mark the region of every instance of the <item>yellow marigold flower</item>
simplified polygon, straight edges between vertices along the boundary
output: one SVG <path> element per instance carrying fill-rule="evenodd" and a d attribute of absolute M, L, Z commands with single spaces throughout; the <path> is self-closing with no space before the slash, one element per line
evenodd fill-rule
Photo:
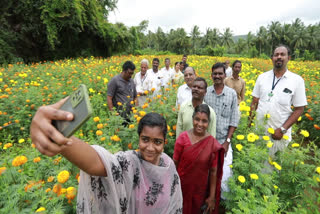
<path fill-rule="evenodd" d="M 47 193 L 47 192 L 51 191 L 51 188 L 47 188 L 45 192 Z"/>
<path fill-rule="evenodd" d="M 268 141 L 270 140 L 270 137 L 268 136 L 263 136 L 263 140 Z"/>
<path fill-rule="evenodd" d="M 96 133 L 97 136 L 100 136 L 104 133 L 100 130 L 97 130 Z"/>
<path fill-rule="evenodd" d="M 247 136 L 247 140 L 250 142 L 255 142 L 256 138 L 256 135 L 253 133 L 249 133 Z"/>
<path fill-rule="evenodd" d="M 134 124 L 130 124 L 129 127 L 131 129 L 132 129 L 136 126 Z"/>
<path fill-rule="evenodd" d="M 36 212 L 36 213 L 45 211 L 46 209 L 43 207 L 41 207 L 37 209 Z"/>
<path fill-rule="evenodd" d="M 274 129 L 270 127 L 269 129 L 268 127 L 268 131 L 270 134 L 274 134 L 275 133 Z"/>
<path fill-rule="evenodd" d="M 270 118 L 270 114 L 265 114 L 265 116 L 264 114 L 265 118 L 269 119 Z"/>
<path fill-rule="evenodd" d="M 251 189 L 247 189 L 248 192 L 251 192 Z"/>
<path fill-rule="evenodd" d="M 250 178 L 254 180 L 258 180 L 258 178 L 259 178 L 257 174 L 250 174 Z"/>
<path fill-rule="evenodd" d="M 282 168 L 278 163 L 274 162 L 273 161 L 273 165 L 274 165 L 276 169 L 281 170 Z"/>
<path fill-rule="evenodd" d="M 12 162 L 12 165 L 15 166 L 19 166 L 25 164 L 27 161 L 28 160 L 26 156 L 18 156 L 15 158 L 14 159 Z"/>
<path fill-rule="evenodd" d="M 144 111 L 139 111 L 140 116 L 142 117 L 146 115 L 146 112 Z"/>
<path fill-rule="evenodd" d="M 316 177 L 317 182 L 320 182 L 320 178 L 318 177 Z"/>
<path fill-rule="evenodd" d="M 133 110 L 133 113 L 136 114 L 137 112 L 137 110 Z M 136 116 L 136 115 L 135 114 L 135 116 Z"/>
<path fill-rule="evenodd" d="M 75 198 L 77 190 L 75 189 L 77 188 L 72 187 L 68 187 L 66 190 L 67 193 L 66 196 L 67 199 L 72 200 Z"/>
<path fill-rule="evenodd" d="M 230 168 L 233 168 L 233 165 L 229 165 Z"/>
<path fill-rule="evenodd" d="M 283 135 L 283 139 L 288 140 L 289 138 L 289 136 L 287 135 Z"/>
<path fill-rule="evenodd" d="M 103 127 L 103 124 L 101 123 L 99 124 L 97 124 L 97 128 L 100 129 L 104 128 Z"/>
<path fill-rule="evenodd" d="M 239 140 L 243 140 L 244 139 L 244 135 L 238 135 L 235 137 Z"/>
<path fill-rule="evenodd" d="M 122 106 L 122 103 L 121 102 L 117 102 L 118 107 L 119 106 Z"/>
<path fill-rule="evenodd" d="M 291 146 L 294 148 L 301 146 L 297 143 L 293 143 Z"/>
<path fill-rule="evenodd" d="M 134 101 L 130 101 L 130 104 L 133 105 L 134 103 Z"/>
<path fill-rule="evenodd" d="M 173 136 L 175 134 L 172 132 L 167 133 L 170 135 L 168 136 Z"/>
<path fill-rule="evenodd" d="M 40 162 L 41 158 L 39 157 L 37 157 L 33 159 L 33 162 L 36 163 Z"/>
<path fill-rule="evenodd" d="M 101 139 L 100 137 L 100 141 L 102 141 L 106 140 L 106 137 L 102 137 Z"/>
<path fill-rule="evenodd" d="M 19 139 L 18 143 L 19 141 L 19 145 L 20 144 L 26 141 L 23 139 Z"/>
<path fill-rule="evenodd" d="M 301 130 L 300 133 L 301 134 L 305 137 L 309 137 L 309 132 L 305 130 Z"/>
<path fill-rule="evenodd" d="M 320 167 L 317 167 L 316 170 L 317 173 L 320 174 Z"/>
<path fill-rule="evenodd" d="M 0 175 L 6 171 L 6 167 L 0 167 Z"/>
<path fill-rule="evenodd" d="M 5 150 L 8 148 L 12 147 L 14 145 L 11 143 L 6 143 L 3 148 Z"/>
<path fill-rule="evenodd" d="M 244 183 L 246 181 L 245 177 L 240 175 L 239 177 L 238 175 L 238 178 L 239 182 Z"/>
<path fill-rule="evenodd" d="M 147 90 L 145 90 L 144 93 L 146 95 L 150 92 Z"/>
<path fill-rule="evenodd" d="M 167 125 L 167 130 L 170 131 L 170 127 L 171 126 Z"/>
<path fill-rule="evenodd" d="M 68 171 L 64 170 L 62 171 L 61 171 L 58 175 L 57 179 L 59 183 L 66 183 L 64 182 L 68 181 L 70 174 Z"/>
<path fill-rule="evenodd" d="M 62 188 L 61 190 L 61 194 L 63 194 L 67 192 L 67 189 L 66 188 Z"/>
<path fill-rule="evenodd" d="M 270 140 L 267 144 L 267 147 L 270 148 L 274 145 L 273 144 Z"/>
<path fill-rule="evenodd" d="M 116 142 L 120 141 L 120 138 L 116 135 L 114 135 L 109 138 L 113 141 L 117 141 Z"/>
<path fill-rule="evenodd" d="M 99 117 L 95 117 L 93 118 L 94 122 L 99 122 L 100 118 Z"/>
<path fill-rule="evenodd" d="M 49 178 L 48 176 L 47 182 L 49 182 L 49 183 L 53 181 L 54 180 L 54 176 L 50 176 Z"/>
<path fill-rule="evenodd" d="M 241 151 L 243 147 L 241 144 L 236 144 L 236 149 L 237 147 L 238 151 Z"/>
<path fill-rule="evenodd" d="M 276 185 L 273 186 L 275 187 L 273 188 L 278 189 L 278 186 Z"/>
<path fill-rule="evenodd" d="M 300 116 L 297 121 L 301 121 L 302 117 Z"/>
<path fill-rule="evenodd" d="M 155 90 L 155 88 L 152 88 L 151 91 L 154 92 Z"/>
<path fill-rule="evenodd" d="M 141 119 L 142 118 L 138 116 L 136 119 L 137 119 L 137 121 L 138 123 Z"/>
<path fill-rule="evenodd" d="M 157 98 L 160 99 L 162 95 L 160 93 L 159 95 L 158 93 Z"/>

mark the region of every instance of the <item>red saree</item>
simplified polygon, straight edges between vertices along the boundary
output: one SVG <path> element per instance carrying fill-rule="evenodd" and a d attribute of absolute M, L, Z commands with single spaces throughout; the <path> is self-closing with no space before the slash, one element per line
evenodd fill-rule
<path fill-rule="evenodd" d="M 214 211 L 211 213 L 218 213 L 220 199 L 221 181 L 223 171 L 224 153 L 224 149 L 212 135 L 211 135 L 192 145 L 186 130 L 185 132 L 181 133 L 175 144 L 173 159 L 179 162 L 178 168 L 177 170 L 180 177 L 183 197 L 183 214 L 194 214 L 201 213 L 200 208 L 204 203 L 209 194 L 209 170 L 215 166 L 217 169 L 217 177 L 215 197 L 216 201 Z"/>

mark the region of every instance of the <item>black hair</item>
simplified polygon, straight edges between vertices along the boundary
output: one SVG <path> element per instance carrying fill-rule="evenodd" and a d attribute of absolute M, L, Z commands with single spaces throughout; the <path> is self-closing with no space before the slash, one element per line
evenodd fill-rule
<path fill-rule="evenodd" d="M 210 120 L 210 109 L 208 105 L 206 104 L 201 104 L 197 106 L 196 106 L 192 116 L 193 119 L 195 116 L 197 112 L 198 114 L 198 112 L 207 114 L 209 122 Z"/>
<path fill-rule="evenodd" d="M 140 121 L 138 125 L 138 135 L 140 136 L 141 133 L 144 127 L 144 126 L 155 127 L 160 127 L 163 134 L 164 139 L 166 139 L 167 131 L 167 124 L 165 118 L 162 116 L 160 114 L 151 112 L 151 113 L 146 114 Z"/>
<path fill-rule="evenodd" d="M 184 54 L 183 57 L 187 57 L 187 54 Z"/>
<path fill-rule="evenodd" d="M 233 68 L 237 63 L 240 63 L 242 65 L 241 61 L 239 60 L 235 60 L 232 65 Z"/>
<path fill-rule="evenodd" d="M 153 62 L 156 61 L 159 63 L 160 62 L 158 58 L 153 58 L 152 62 L 153 60 Z"/>
<path fill-rule="evenodd" d="M 213 70 L 220 68 L 223 68 L 224 74 L 225 72 L 225 68 L 226 70 L 225 65 L 226 64 L 219 62 L 218 62 L 213 65 L 211 70 L 212 70 L 213 73 Z"/>
<path fill-rule="evenodd" d="M 271 58 L 274 54 L 274 51 L 278 48 L 283 47 L 287 49 L 288 55 L 289 57 L 291 55 L 291 51 L 289 47 L 288 46 L 283 44 L 278 44 L 280 45 L 277 45 L 273 51 L 273 52 L 271 56 Z"/>
<path fill-rule="evenodd" d="M 201 77 L 197 77 L 194 81 L 195 82 L 197 81 L 201 81 L 205 83 L 205 89 L 207 89 L 207 83 L 205 79 Z"/>
<path fill-rule="evenodd" d="M 136 67 L 135 66 L 133 62 L 131 61 L 127 61 L 123 64 L 122 69 L 124 71 L 128 71 L 126 70 L 131 69 L 133 71 L 134 71 Z"/>
<path fill-rule="evenodd" d="M 178 64 L 180 64 L 180 62 L 175 62 L 175 66 Z"/>
<path fill-rule="evenodd" d="M 168 60 L 170 61 L 170 58 L 165 58 L 165 61 Z"/>

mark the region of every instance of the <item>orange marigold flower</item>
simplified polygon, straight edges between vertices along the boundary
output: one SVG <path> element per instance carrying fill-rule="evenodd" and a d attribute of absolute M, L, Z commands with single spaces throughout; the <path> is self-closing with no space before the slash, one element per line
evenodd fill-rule
<path fill-rule="evenodd" d="M 103 128 L 103 124 L 101 123 L 97 125 L 98 130 L 99 129 L 102 129 Z"/>
<path fill-rule="evenodd" d="M 120 138 L 116 135 L 114 135 L 109 138 L 113 141 L 117 141 L 116 142 L 120 141 Z"/>
<path fill-rule="evenodd" d="M 104 133 L 100 130 L 97 130 L 96 133 L 96 135 L 100 136 Z"/>
<path fill-rule="evenodd" d="M 314 124 L 314 128 L 318 130 L 320 130 L 320 127 L 316 124 Z"/>
<path fill-rule="evenodd" d="M 45 192 L 47 193 L 52 190 L 50 189 L 52 188 L 47 188 Z"/>
<path fill-rule="evenodd" d="M 128 149 L 130 149 L 131 151 L 132 147 L 132 143 L 129 143 L 128 145 Z"/>
<path fill-rule="evenodd" d="M 26 163 L 28 160 L 26 156 L 18 156 L 15 158 L 14 159 L 12 162 L 12 165 L 15 166 L 20 166 Z"/>
<path fill-rule="evenodd" d="M 58 195 L 58 197 L 61 193 L 61 191 L 62 187 L 61 184 L 55 184 L 53 187 L 52 191 Z"/>
<path fill-rule="evenodd" d="M 40 162 L 41 158 L 39 157 L 37 157 L 33 159 L 33 162 L 36 163 Z"/>
<path fill-rule="evenodd" d="M 100 118 L 99 117 L 95 117 L 93 118 L 94 122 L 99 122 Z"/>
<path fill-rule="evenodd" d="M 6 167 L 0 167 L 0 175 L 6 171 Z"/>
<path fill-rule="evenodd" d="M 50 176 L 49 178 L 48 176 L 47 182 L 49 182 L 49 183 L 53 181 L 54 180 L 54 176 Z"/>

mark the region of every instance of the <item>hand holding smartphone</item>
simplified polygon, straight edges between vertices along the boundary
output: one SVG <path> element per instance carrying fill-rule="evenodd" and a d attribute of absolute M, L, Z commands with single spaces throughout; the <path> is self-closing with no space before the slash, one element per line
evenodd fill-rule
<path fill-rule="evenodd" d="M 87 87 L 83 84 L 81 84 L 77 90 L 73 92 L 61 107 L 60 109 L 66 111 L 70 112 L 74 115 L 74 119 L 71 121 L 66 121 L 56 120 L 52 121 L 52 123 L 56 128 L 59 131 L 66 137 L 69 137 L 73 135 L 90 117 L 92 113 L 92 110 L 89 98 L 88 93 Z"/>

